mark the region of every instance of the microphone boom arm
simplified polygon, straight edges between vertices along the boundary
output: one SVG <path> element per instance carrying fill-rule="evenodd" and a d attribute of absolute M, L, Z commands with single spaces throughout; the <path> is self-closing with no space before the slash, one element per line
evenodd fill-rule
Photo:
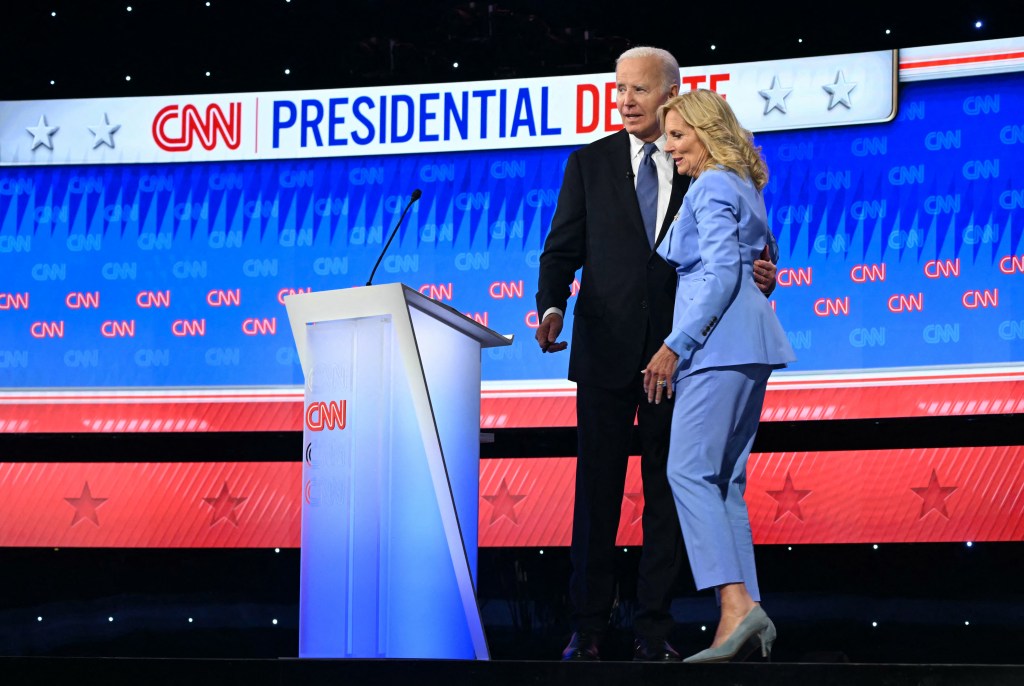
<path fill-rule="evenodd" d="M 371 286 L 373 278 L 390 244 L 396 235 L 401 224 L 406 214 L 413 204 L 421 197 L 422 193 L 420 189 L 415 189 L 411 195 L 411 198 L 402 213 L 378 258 L 374 266 L 366 283 L 366 286 Z"/>

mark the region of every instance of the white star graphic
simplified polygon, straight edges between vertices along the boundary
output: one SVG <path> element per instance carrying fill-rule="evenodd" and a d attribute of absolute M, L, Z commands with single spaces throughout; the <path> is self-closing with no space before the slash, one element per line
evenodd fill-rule
<path fill-rule="evenodd" d="M 46 120 L 45 115 L 41 115 L 38 125 L 33 127 L 26 127 L 26 129 L 33 137 L 31 151 L 42 145 L 53 151 L 53 147 L 51 139 L 52 135 L 58 131 L 59 127 L 55 126 L 48 126 Z"/>
<path fill-rule="evenodd" d="M 855 88 L 857 84 L 853 82 L 847 82 L 841 70 L 837 72 L 835 83 L 822 86 L 824 90 L 830 94 L 830 102 L 827 110 L 833 109 L 838 104 L 842 104 L 849 110 L 852 106 L 850 95 L 851 91 Z"/>
<path fill-rule="evenodd" d="M 764 115 L 768 115 L 773 109 L 777 109 L 784 114 L 787 114 L 785 99 L 792 91 L 792 88 L 785 88 L 778 84 L 778 76 L 774 76 L 769 90 L 760 90 L 759 94 L 766 99 Z"/>
<path fill-rule="evenodd" d="M 100 145 L 105 144 L 114 149 L 113 134 L 120 129 L 120 124 L 110 125 L 108 115 L 104 112 L 103 123 L 95 126 L 87 126 L 88 130 L 96 137 L 93 143 L 92 149 L 97 149 Z"/>

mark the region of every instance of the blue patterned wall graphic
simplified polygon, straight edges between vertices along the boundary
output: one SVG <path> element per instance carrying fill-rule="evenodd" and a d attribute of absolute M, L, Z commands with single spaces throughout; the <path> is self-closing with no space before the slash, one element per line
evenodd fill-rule
<path fill-rule="evenodd" d="M 294 385 L 302 381 L 281 296 L 295 290 L 325 290 L 362 285 L 414 187 L 424 190 L 376 273 L 375 283 L 403 282 L 516 339 L 514 346 L 484 352 L 484 380 L 564 379 L 566 355 L 540 355 L 532 341 L 537 261 L 553 214 L 568 148 L 549 148 L 420 155 L 254 162 L 1 168 L 0 185 L 0 386 L 9 388 Z M 899 117 L 889 124 L 758 134 L 772 174 L 765 201 L 781 248 L 780 285 L 772 299 L 800 358 L 792 372 L 1009 362 L 1024 359 L 1024 218 L 1024 84 L 1017 74 L 901 84 Z"/>

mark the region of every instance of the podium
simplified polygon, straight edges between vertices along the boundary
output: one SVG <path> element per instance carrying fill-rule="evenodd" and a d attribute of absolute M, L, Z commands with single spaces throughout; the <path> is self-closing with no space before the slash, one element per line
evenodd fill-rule
<path fill-rule="evenodd" d="M 449 307 L 398 283 L 291 295 L 284 299 L 305 379 L 301 537 L 299 658 L 418 658 L 489 659 L 489 654 L 476 598 L 478 529 L 481 348 L 509 345 L 512 338 L 502 336 Z"/>

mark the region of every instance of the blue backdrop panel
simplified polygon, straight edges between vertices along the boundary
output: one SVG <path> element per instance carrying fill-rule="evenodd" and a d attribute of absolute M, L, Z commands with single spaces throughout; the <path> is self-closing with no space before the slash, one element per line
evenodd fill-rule
<path fill-rule="evenodd" d="M 554 209 L 568 148 L 296 161 L 0 169 L 0 361 L 5 387 L 131 387 L 300 384 L 301 376 L 280 298 L 289 291 L 335 289 L 363 284 L 413 188 L 424 190 L 378 271 L 375 282 L 403 282 L 516 339 L 514 345 L 483 352 L 484 380 L 564 379 L 567 357 L 537 354 L 531 342 L 537 263 Z M 1022 211 L 1023 206 L 1024 84 L 1016 74 L 901 84 L 900 115 L 890 124 L 758 134 L 772 176 L 765 198 L 782 253 L 781 285 L 772 299 L 800 357 L 793 371 L 1011 362 L 1024 358 Z"/>

